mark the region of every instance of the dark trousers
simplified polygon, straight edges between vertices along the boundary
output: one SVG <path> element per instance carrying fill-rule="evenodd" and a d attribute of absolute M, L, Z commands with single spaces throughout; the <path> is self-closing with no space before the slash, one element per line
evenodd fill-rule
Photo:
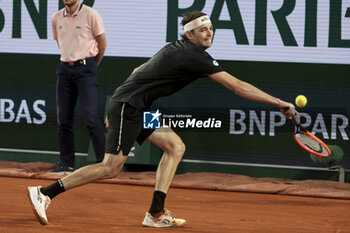
<path fill-rule="evenodd" d="M 78 96 L 80 101 L 83 115 L 84 116 L 86 125 L 89 132 L 98 162 L 102 161 L 104 156 L 105 138 L 104 128 L 98 114 L 98 73 L 95 58 L 86 58 L 86 64 L 80 64 L 76 63 L 74 66 L 70 66 L 66 63 L 61 62 L 58 64 L 56 72 L 57 76 L 56 94 L 57 108 L 58 132 L 59 136 L 60 158 L 60 164 L 67 166 L 74 167 L 75 160 L 74 151 L 74 134 L 73 130 L 74 112 Z"/>

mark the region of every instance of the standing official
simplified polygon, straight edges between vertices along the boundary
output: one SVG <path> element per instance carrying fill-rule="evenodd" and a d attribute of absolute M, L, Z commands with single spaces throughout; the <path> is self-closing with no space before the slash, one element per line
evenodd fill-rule
<path fill-rule="evenodd" d="M 81 4 L 79 0 L 64 0 L 65 7 L 54 14 L 52 18 L 52 35 L 54 40 L 56 40 L 61 53 L 60 62 L 57 67 L 57 86 L 56 93 L 60 156 L 60 162 L 58 166 L 50 171 L 68 173 L 74 170 L 75 157 L 74 154 L 74 134 L 73 129 L 74 111 L 78 96 L 80 101 L 87 128 L 89 132 L 98 162 L 102 162 L 104 155 L 105 137 L 103 125 L 98 116 L 98 72 L 97 67 L 100 63 L 103 57 L 106 47 L 106 41 L 103 22 L 101 17 L 97 11 L 85 5 Z"/>

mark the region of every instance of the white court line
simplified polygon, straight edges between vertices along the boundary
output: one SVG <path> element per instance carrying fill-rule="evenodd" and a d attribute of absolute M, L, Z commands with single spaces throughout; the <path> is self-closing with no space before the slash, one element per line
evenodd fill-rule
<path fill-rule="evenodd" d="M 244 163 L 234 162 L 210 161 L 202 160 L 200 160 L 186 159 L 182 159 L 181 162 L 192 163 L 201 163 L 208 164 L 227 165 L 245 166 L 256 167 L 260 167 L 281 168 L 293 169 L 308 170 L 330 171 L 330 169 L 328 168 L 311 167 L 301 166 L 275 165 L 271 164 Z M 27 153 L 46 154 L 50 154 L 59 155 L 59 152 L 57 151 L 34 150 L 23 149 L 1 148 L 0 147 L 0 151 L 9 152 Z M 80 156 L 86 156 L 89 154 L 85 153 L 75 153 L 75 155 Z M 346 172 L 350 171 L 349 169 L 345 169 Z"/>
<path fill-rule="evenodd" d="M 182 159 L 181 162 L 194 163 L 216 164 L 221 165 L 232 165 L 243 166 L 260 167 L 279 168 L 295 169 L 306 170 L 314 170 L 325 171 L 329 171 L 332 169 L 327 168 L 311 167 L 301 166 L 297 166 L 279 165 L 267 164 L 247 163 L 232 162 L 212 161 L 199 160 L 187 159 Z M 349 169 L 344 170 L 346 171 L 350 171 Z"/>
<path fill-rule="evenodd" d="M 50 154 L 59 155 L 59 152 L 57 151 L 53 151 L 37 150 L 20 149 L 4 148 L 0 148 L 0 151 L 7 152 L 12 152 L 25 153 L 29 153 L 34 154 L 32 153 L 39 154 Z M 86 156 L 89 154 L 85 153 L 77 153 L 76 151 L 75 155 L 80 156 Z"/>

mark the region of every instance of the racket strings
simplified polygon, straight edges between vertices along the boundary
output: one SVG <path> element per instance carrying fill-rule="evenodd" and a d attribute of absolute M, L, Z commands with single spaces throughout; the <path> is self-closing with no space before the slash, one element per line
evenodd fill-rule
<path fill-rule="evenodd" d="M 327 150 L 324 146 L 314 139 L 306 135 L 301 133 L 297 133 L 296 136 L 298 141 L 304 145 L 304 146 L 317 153 L 325 155 L 325 156 L 328 155 L 328 151 Z"/>

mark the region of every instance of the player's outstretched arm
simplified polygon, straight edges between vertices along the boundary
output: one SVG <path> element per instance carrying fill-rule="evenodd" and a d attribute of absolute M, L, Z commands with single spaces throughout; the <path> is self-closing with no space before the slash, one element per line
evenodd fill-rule
<path fill-rule="evenodd" d="M 254 101 L 261 102 L 279 107 L 281 111 L 287 118 L 291 118 L 291 116 L 297 113 L 293 104 L 289 103 L 272 96 L 265 92 L 248 83 L 238 79 L 228 73 L 223 71 L 224 72 L 220 72 L 213 74 L 209 75 L 210 78 L 219 83 L 223 85 L 227 88 L 232 91 L 236 94 L 244 98 Z M 284 109 L 289 109 L 288 111 L 284 111 Z"/>

